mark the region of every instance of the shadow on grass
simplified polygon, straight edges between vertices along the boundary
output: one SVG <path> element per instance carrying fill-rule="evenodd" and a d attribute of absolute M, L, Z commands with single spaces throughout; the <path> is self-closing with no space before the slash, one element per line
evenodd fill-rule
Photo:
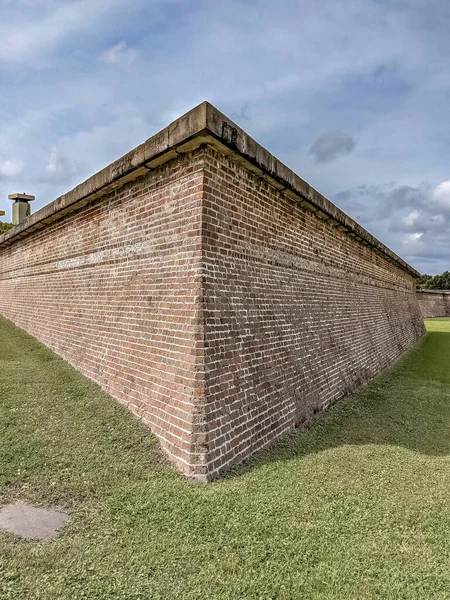
<path fill-rule="evenodd" d="M 296 430 L 289 436 L 235 467 L 228 473 L 228 477 L 235 477 L 270 462 L 287 461 L 340 446 L 380 444 L 397 446 L 428 455 L 441 456 L 450 455 L 450 318 L 447 322 L 448 331 L 429 331 L 407 355 L 392 368 L 374 379 L 361 391 L 338 402 L 325 413 L 320 414 L 309 428 Z"/>

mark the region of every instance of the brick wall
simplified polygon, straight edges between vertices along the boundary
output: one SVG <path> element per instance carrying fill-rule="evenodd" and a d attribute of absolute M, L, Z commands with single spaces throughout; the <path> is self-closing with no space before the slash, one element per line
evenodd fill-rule
<path fill-rule="evenodd" d="M 194 470 L 198 460 L 193 447 L 193 420 L 202 418 L 196 407 L 202 369 L 198 365 L 201 355 L 198 348 L 201 343 L 198 299 L 200 295 L 201 255 L 200 235 L 203 176 L 202 150 L 197 150 L 113 191 L 73 213 L 6 247 L 0 247 L 0 312 L 60 355 L 144 419 L 159 437 L 164 447 L 186 472 Z"/>
<path fill-rule="evenodd" d="M 209 435 L 209 473 L 214 474 L 309 420 L 313 415 L 359 387 L 383 369 L 393 364 L 425 331 L 417 305 L 414 279 L 382 255 L 318 218 L 230 159 L 209 149 L 206 162 L 204 232 L 206 357 L 207 371 L 207 419 Z"/>
<path fill-rule="evenodd" d="M 395 362 L 425 331 L 415 292 L 416 271 L 267 152 L 211 105 L 203 103 L 125 156 L 0 237 L 0 313 L 43 342 L 143 418 L 160 439 L 163 447 L 185 473 L 200 480 L 209 479 L 300 425 Z"/>
<path fill-rule="evenodd" d="M 450 317 L 450 291 L 426 290 L 418 290 L 417 295 L 418 303 L 423 317 Z"/>

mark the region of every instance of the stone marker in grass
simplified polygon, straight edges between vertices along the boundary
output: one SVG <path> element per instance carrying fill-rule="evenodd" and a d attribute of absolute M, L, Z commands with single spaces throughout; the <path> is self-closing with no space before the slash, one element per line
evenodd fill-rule
<path fill-rule="evenodd" d="M 0 529 L 13 533 L 25 538 L 46 540 L 56 538 L 59 528 L 70 518 L 67 514 L 58 510 L 52 509 L 46 509 L 27 505 L 21 502 L 7 505 L 0 510 Z"/>

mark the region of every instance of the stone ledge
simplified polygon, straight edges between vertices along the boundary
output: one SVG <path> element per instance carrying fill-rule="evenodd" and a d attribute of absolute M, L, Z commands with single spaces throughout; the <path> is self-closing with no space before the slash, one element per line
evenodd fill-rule
<path fill-rule="evenodd" d="M 0 246 L 8 245 L 56 220 L 89 202 L 120 186 L 173 159 L 178 155 L 196 148 L 205 143 L 209 143 L 225 154 L 231 154 L 248 169 L 254 172 L 274 187 L 299 202 L 307 209 L 315 213 L 318 218 L 328 221 L 366 245 L 370 245 L 415 277 L 421 275 L 417 271 L 350 217 L 308 184 L 247 134 L 238 126 L 208 102 L 203 102 L 139 146 L 41 209 L 7 232 L 0 236 Z"/>
<path fill-rule="evenodd" d="M 416 292 L 418 293 L 422 293 L 441 294 L 450 295 L 450 290 L 443 290 L 429 289 L 431 290 L 423 289 L 417 289 Z"/>

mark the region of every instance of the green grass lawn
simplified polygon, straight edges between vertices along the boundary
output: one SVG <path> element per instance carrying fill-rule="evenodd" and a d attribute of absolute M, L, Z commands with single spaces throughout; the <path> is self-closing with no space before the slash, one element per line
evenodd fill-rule
<path fill-rule="evenodd" d="M 365 600 L 450 599 L 450 319 L 427 320 L 428 335 L 393 370 L 378 377 L 361 393 L 338 404 L 309 431 L 300 432 L 211 485 L 188 484 L 165 460 L 153 435 L 97 387 L 48 350 L 0 318 L 0 505 L 19 499 L 46 506 L 55 505 L 69 511 L 72 518 L 57 540 L 44 542 L 20 539 L 0 531 L 0 598 L 32 600 L 121 599 L 131 600 L 284 599 Z"/>

